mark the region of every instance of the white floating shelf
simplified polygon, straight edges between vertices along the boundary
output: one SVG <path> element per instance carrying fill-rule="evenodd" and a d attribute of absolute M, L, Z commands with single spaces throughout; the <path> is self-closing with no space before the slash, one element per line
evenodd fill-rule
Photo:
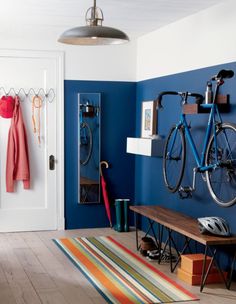
<path fill-rule="evenodd" d="M 127 140 L 127 147 L 126 152 L 129 153 L 141 155 L 157 157 L 162 157 L 163 155 L 164 146 L 165 140 L 161 137 L 156 139 L 150 138 L 134 138 L 128 137 Z"/>

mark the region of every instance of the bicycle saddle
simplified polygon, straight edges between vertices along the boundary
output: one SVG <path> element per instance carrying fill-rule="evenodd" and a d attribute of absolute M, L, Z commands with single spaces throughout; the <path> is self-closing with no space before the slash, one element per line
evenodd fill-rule
<path fill-rule="evenodd" d="M 213 76 L 212 79 L 212 80 L 232 78 L 234 75 L 234 71 L 232 70 L 225 70 L 223 69 L 219 71 L 218 74 Z"/>

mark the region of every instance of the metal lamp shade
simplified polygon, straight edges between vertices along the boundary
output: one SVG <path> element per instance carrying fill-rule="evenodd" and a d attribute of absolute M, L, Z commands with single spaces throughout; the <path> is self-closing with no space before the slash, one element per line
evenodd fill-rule
<path fill-rule="evenodd" d="M 123 32 L 117 29 L 109 27 L 103 26 L 84 26 L 80 27 L 76 27 L 68 30 L 63 33 L 58 40 L 58 41 L 66 44 L 79 45 L 105 45 L 118 44 L 122 44 L 129 41 L 129 39 L 127 35 Z"/>

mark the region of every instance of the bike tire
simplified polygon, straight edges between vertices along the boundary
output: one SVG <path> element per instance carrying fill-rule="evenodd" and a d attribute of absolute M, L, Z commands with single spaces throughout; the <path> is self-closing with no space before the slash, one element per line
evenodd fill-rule
<path fill-rule="evenodd" d="M 175 193 L 179 189 L 183 176 L 185 167 L 186 157 L 186 143 L 184 134 L 183 129 L 175 126 L 173 126 L 170 131 L 165 144 L 163 158 L 163 171 L 164 181 L 166 186 L 170 192 Z M 176 153 L 170 157 L 170 153 Z"/>
<path fill-rule="evenodd" d="M 208 188 L 211 195 L 215 202 L 222 207 L 230 207 L 236 203 L 236 125 L 231 123 L 224 123 L 217 127 L 216 133 L 217 151 L 218 155 L 216 160 L 215 150 L 215 146 L 214 135 L 212 135 L 209 141 L 206 152 L 206 157 L 205 162 L 206 166 L 218 163 L 220 164 L 215 166 L 217 168 L 206 171 L 206 179 Z"/>
<path fill-rule="evenodd" d="M 93 138 L 91 129 L 89 125 L 85 122 L 84 122 L 80 124 L 80 135 L 81 133 L 83 128 L 86 131 L 83 131 L 86 135 L 86 137 L 88 141 L 86 144 L 81 144 L 81 139 L 80 142 L 80 164 L 84 166 L 88 163 L 90 159 L 92 154 L 93 142 Z"/>

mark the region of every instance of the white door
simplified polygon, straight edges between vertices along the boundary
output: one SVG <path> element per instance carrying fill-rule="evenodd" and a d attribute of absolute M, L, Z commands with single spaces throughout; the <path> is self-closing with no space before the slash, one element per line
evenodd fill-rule
<path fill-rule="evenodd" d="M 24 189 L 22 181 L 15 181 L 15 189 L 14 193 L 6 193 L 6 159 L 8 135 L 11 119 L 5 119 L 0 116 L 0 169 L 1 173 L 0 190 L 0 231 L 20 231 L 53 230 L 63 228 L 63 177 L 58 175 L 63 175 L 63 120 L 60 116 L 63 108 L 62 103 L 63 83 L 62 64 L 63 58 L 61 54 L 50 52 L 16 51 L 0 51 L 0 93 L 4 96 L 4 90 L 9 91 L 12 87 L 17 93 L 22 87 L 26 93 L 32 88 L 30 95 L 25 97 L 22 89 L 19 95 L 21 99 L 21 108 L 26 128 L 28 143 L 31 181 L 31 186 L 29 190 Z M 33 134 L 32 113 L 32 99 L 34 95 L 33 89 L 37 93 L 41 87 L 46 93 L 51 89 L 48 97 L 43 101 L 39 116 L 36 108 L 35 113 L 36 125 L 38 129 L 38 121 L 40 121 L 40 134 L 41 144 L 38 143 L 38 134 Z M 50 170 L 49 165 L 49 156 L 54 155 L 56 161 L 54 170 Z M 38 93 L 43 98 L 42 90 Z M 13 90 L 11 90 L 9 95 L 13 95 Z"/>

